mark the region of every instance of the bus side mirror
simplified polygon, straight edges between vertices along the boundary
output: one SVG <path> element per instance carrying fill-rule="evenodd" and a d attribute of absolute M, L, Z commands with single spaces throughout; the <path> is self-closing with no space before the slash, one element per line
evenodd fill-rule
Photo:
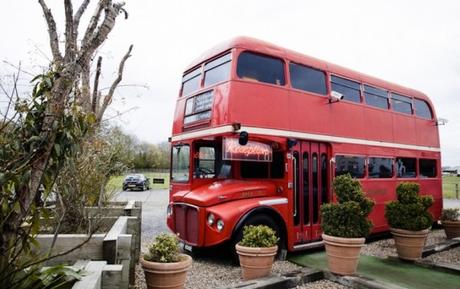
<path fill-rule="evenodd" d="M 239 144 L 243 146 L 247 144 L 248 143 L 248 139 L 249 135 L 246 131 L 242 131 L 241 133 L 240 131 L 239 138 Z"/>
<path fill-rule="evenodd" d="M 329 103 L 330 103 L 338 102 L 343 99 L 344 95 L 343 94 L 336 91 L 332 90 L 329 98 Z"/>

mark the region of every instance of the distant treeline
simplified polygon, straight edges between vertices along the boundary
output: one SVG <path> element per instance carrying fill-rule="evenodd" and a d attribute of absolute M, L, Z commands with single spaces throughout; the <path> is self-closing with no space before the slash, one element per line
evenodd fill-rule
<path fill-rule="evenodd" d="M 137 170 L 162 169 L 168 169 L 170 165 L 170 144 L 167 142 L 162 142 L 155 144 L 141 141 L 134 136 L 126 133 L 118 128 L 114 128 L 113 133 L 117 134 L 123 141 L 123 161 L 127 167 Z"/>

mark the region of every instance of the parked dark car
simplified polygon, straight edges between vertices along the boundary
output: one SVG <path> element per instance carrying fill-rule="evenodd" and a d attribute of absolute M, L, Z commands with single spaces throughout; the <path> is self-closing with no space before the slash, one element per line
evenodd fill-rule
<path fill-rule="evenodd" d="M 123 182 L 123 186 L 122 187 L 125 192 L 125 190 L 134 189 L 139 189 L 143 191 L 145 190 L 149 190 L 150 188 L 150 182 L 149 178 L 147 178 L 142 174 L 134 174 L 130 175 L 127 175 L 124 180 Z"/>

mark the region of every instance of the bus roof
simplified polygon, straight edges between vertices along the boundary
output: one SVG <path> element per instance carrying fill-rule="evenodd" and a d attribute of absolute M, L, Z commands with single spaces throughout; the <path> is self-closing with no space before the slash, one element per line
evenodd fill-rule
<path fill-rule="evenodd" d="M 197 58 L 187 67 L 186 72 L 194 68 L 198 65 L 215 56 L 230 49 L 235 48 L 245 49 L 261 53 L 286 59 L 290 61 L 324 70 L 336 75 L 352 79 L 368 84 L 409 96 L 411 96 L 428 101 L 433 108 L 433 106 L 429 98 L 422 92 L 393 83 L 371 76 L 328 62 L 287 49 L 264 41 L 249 37 L 239 36 L 221 43 L 205 52 Z"/>

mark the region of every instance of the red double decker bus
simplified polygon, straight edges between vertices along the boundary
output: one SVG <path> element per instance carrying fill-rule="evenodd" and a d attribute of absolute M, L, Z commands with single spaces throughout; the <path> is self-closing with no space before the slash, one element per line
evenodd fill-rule
<path fill-rule="evenodd" d="M 421 92 L 391 83 L 252 38 L 238 37 L 214 48 L 194 61 L 184 73 L 175 112 L 172 135 L 170 203 L 168 207 L 167 224 L 189 248 L 213 246 L 227 242 L 234 244 L 241 238 L 243 226 L 249 224 L 265 224 L 275 229 L 280 237 L 280 247 L 293 251 L 321 245 L 320 204 L 336 201 L 330 184 L 335 176 L 348 173 L 360 181 L 367 196 L 375 200 L 376 204 L 370 216 L 374 224 L 373 233 L 389 230 L 383 214 L 385 202 L 395 199 L 395 188 L 402 181 L 412 181 L 420 184 L 422 194 L 431 195 L 435 200 L 430 212 L 438 220 L 442 207 L 442 195 L 439 133 L 434 108 L 428 97 Z"/>

